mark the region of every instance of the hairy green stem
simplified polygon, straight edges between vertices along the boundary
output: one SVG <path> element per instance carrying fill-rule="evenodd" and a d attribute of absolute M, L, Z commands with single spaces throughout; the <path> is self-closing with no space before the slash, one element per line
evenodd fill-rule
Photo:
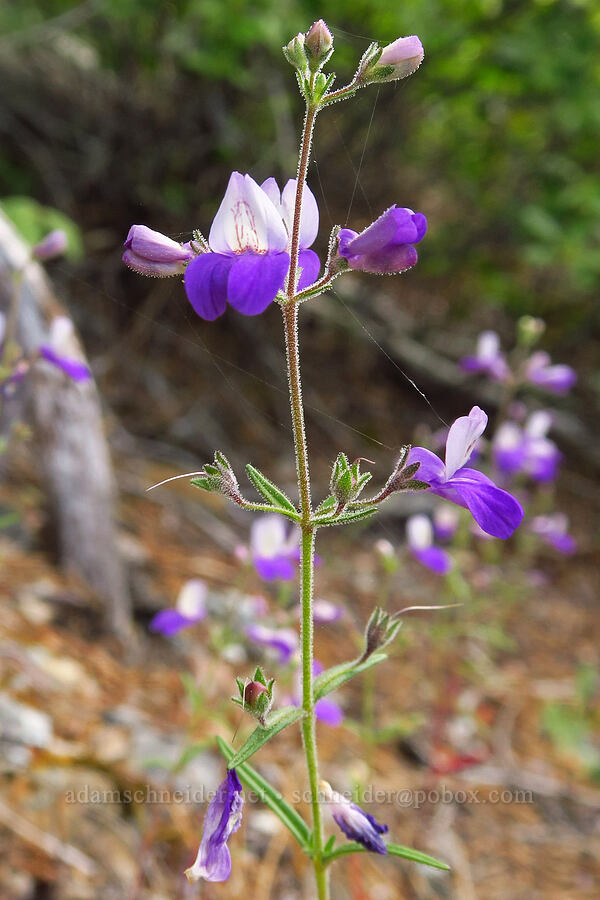
<path fill-rule="evenodd" d="M 310 486 L 310 476 L 302 397 L 298 336 L 298 305 L 295 301 L 302 201 L 314 124 L 317 112 L 316 107 L 308 105 L 300 148 L 294 216 L 290 246 L 290 266 L 287 290 L 288 300 L 282 304 L 285 335 L 287 368 L 301 515 L 301 594 L 302 704 L 306 714 L 302 722 L 302 732 L 310 790 L 313 827 L 312 838 L 312 859 L 315 875 L 318 900 L 328 900 L 329 895 L 327 874 L 323 862 L 323 828 L 318 793 L 318 767 L 313 682 L 313 588 L 315 527 L 311 519 L 312 514 Z"/>

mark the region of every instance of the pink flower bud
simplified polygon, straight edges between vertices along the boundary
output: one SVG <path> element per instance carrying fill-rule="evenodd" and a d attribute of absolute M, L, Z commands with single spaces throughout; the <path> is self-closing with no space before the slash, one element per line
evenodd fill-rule
<path fill-rule="evenodd" d="M 124 263 L 130 268 L 141 274 L 156 277 L 164 277 L 181 274 L 185 271 L 186 265 L 195 255 L 189 246 L 185 246 L 152 229 L 142 225 L 132 225 L 125 243 L 125 251 L 122 258 Z"/>
<path fill-rule="evenodd" d="M 263 694 L 267 693 L 267 689 L 264 685 L 257 681 L 251 681 L 246 686 L 244 690 L 244 701 L 246 705 L 252 709 L 256 706 L 258 698 Z"/>
<path fill-rule="evenodd" d="M 324 64 L 331 52 L 333 45 L 333 38 L 329 29 L 324 21 L 320 19 L 313 24 L 305 36 L 304 48 L 312 71 L 317 71 Z"/>
<path fill-rule="evenodd" d="M 32 254 L 38 261 L 45 261 L 54 258 L 63 254 L 67 248 L 68 241 L 66 233 L 61 229 L 55 229 L 48 233 L 44 239 L 33 248 Z"/>
<path fill-rule="evenodd" d="M 364 83 L 379 82 L 385 82 L 404 78 L 412 74 L 417 70 L 424 58 L 424 51 L 420 40 L 417 35 L 399 38 L 384 48 L 379 58 L 366 65 L 363 75 Z"/>

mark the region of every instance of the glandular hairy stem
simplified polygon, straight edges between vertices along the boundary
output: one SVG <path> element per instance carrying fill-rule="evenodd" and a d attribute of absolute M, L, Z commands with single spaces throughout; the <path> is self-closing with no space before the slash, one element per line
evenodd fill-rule
<path fill-rule="evenodd" d="M 315 528 L 312 522 L 310 475 L 302 396 L 298 334 L 298 305 L 295 301 L 303 191 L 310 154 L 311 141 L 317 109 L 308 105 L 300 147 L 296 198 L 290 248 L 290 266 L 287 290 L 287 301 L 282 303 L 286 349 L 286 358 L 300 504 L 301 552 L 301 591 L 302 703 L 306 715 L 302 722 L 303 741 L 310 789 L 313 826 L 312 859 L 315 875 L 318 900 L 328 900 L 329 896 L 327 872 L 323 864 L 323 831 L 318 791 L 319 777 L 315 722 L 313 680 L 313 587 Z"/>

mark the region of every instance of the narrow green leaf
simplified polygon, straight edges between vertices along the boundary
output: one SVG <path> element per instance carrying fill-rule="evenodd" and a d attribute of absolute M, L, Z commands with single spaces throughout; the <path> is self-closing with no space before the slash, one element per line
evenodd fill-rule
<path fill-rule="evenodd" d="M 373 506 L 371 507 L 363 507 L 345 512 L 341 515 L 336 517 L 326 516 L 314 518 L 314 524 L 326 526 L 330 525 L 347 524 L 368 518 L 377 511 L 377 507 Z"/>
<path fill-rule="evenodd" d="M 235 768 L 252 756 L 266 743 L 278 733 L 304 716 L 304 711 L 301 707 L 289 706 L 275 711 L 269 716 L 265 727 L 258 726 L 248 738 L 242 747 L 228 763 L 228 768 Z"/>
<path fill-rule="evenodd" d="M 405 846 L 394 844 L 387 844 L 388 855 L 400 857 L 425 865 L 446 871 L 450 871 L 450 866 L 424 853 Z M 336 859 L 352 853 L 361 853 L 366 852 L 366 848 L 362 845 L 356 842 L 348 842 L 337 847 L 324 855 L 323 860 L 324 864 L 328 865 Z"/>
<path fill-rule="evenodd" d="M 251 465 L 247 464 L 246 469 L 248 476 L 259 493 L 270 503 L 280 508 L 297 515 L 297 511 L 288 497 L 268 479 L 264 475 Z"/>
<path fill-rule="evenodd" d="M 331 668 L 323 672 L 315 679 L 313 688 L 315 701 L 323 697 L 342 686 L 346 682 L 355 676 L 367 670 L 373 666 L 387 659 L 387 654 L 383 653 L 374 653 L 363 662 L 359 663 L 353 661 L 347 662 Z"/>
<path fill-rule="evenodd" d="M 236 769 L 238 776 L 246 788 L 255 792 L 263 803 L 275 813 L 304 849 L 308 849 L 311 842 L 311 832 L 305 821 L 269 783 L 252 767 L 248 763 L 239 765 Z M 235 752 L 221 737 L 216 738 L 220 750 L 228 763 L 235 757 Z"/>

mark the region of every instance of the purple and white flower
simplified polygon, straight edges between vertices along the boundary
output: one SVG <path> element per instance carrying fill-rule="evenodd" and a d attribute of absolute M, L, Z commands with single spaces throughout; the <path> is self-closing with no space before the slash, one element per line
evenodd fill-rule
<path fill-rule="evenodd" d="M 283 665 L 287 664 L 293 656 L 297 654 L 299 646 L 299 640 L 297 632 L 291 628 L 273 628 L 260 624 L 254 623 L 247 626 L 245 630 L 248 638 L 254 643 L 272 650 L 278 654 L 279 662 Z"/>
<path fill-rule="evenodd" d="M 284 286 L 290 263 L 289 246 L 297 181 L 289 180 L 281 195 L 274 178 L 267 179 L 261 188 L 249 175 L 235 172 L 231 175 L 225 195 L 210 229 L 208 242 L 209 250 L 198 255 L 185 270 L 185 286 L 188 298 L 198 315 L 211 321 L 223 314 L 228 303 L 243 315 L 255 315 L 263 312 Z M 318 276 L 319 260 L 308 248 L 316 237 L 318 226 L 318 208 L 314 197 L 305 184 L 300 228 L 299 289 L 307 286 Z"/>
<path fill-rule="evenodd" d="M 255 520 L 251 528 L 250 547 L 250 552 L 253 564 L 260 577 L 268 581 L 277 579 L 282 580 L 290 580 L 294 579 L 297 569 L 299 538 L 299 531 L 295 528 L 289 533 L 281 516 L 275 514 L 261 516 Z"/>
<path fill-rule="evenodd" d="M 423 565 L 435 573 L 441 575 L 447 574 L 452 567 L 452 560 L 447 552 L 433 543 L 433 527 L 430 519 L 424 515 L 418 514 L 409 517 L 406 524 L 407 543 L 412 555 Z"/>
<path fill-rule="evenodd" d="M 173 240 L 159 232 L 155 231 L 144 225 L 132 225 L 124 244 L 125 248 L 122 258 L 123 262 L 130 268 L 143 275 L 155 277 L 167 277 L 183 274 L 187 265 L 195 256 L 189 244 L 182 244 Z"/>
<path fill-rule="evenodd" d="M 564 514 L 558 513 L 534 517 L 529 523 L 530 529 L 548 544 L 561 553 L 565 555 L 569 555 L 575 552 L 577 546 L 575 540 L 568 532 L 568 518 Z"/>
<path fill-rule="evenodd" d="M 388 209 L 374 222 L 359 234 L 348 228 L 341 229 L 338 235 L 338 252 L 347 262 L 351 269 L 378 274 L 389 274 L 403 272 L 415 265 L 419 256 L 413 244 L 420 242 L 427 230 L 427 220 L 422 213 L 415 213 L 410 209 L 393 206 Z"/>
<path fill-rule="evenodd" d="M 388 853 L 386 845 L 381 836 L 388 832 L 388 826 L 378 823 L 374 817 L 363 810 L 357 805 L 339 793 L 333 790 L 327 781 L 320 781 L 319 787 L 324 796 L 334 820 L 346 836 L 351 840 L 357 841 L 369 851 L 384 855 Z"/>
<path fill-rule="evenodd" d="M 91 371 L 86 364 L 67 355 L 72 345 L 74 329 L 71 320 L 66 316 L 57 316 L 51 321 L 49 341 L 39 347 L 39 356 L 62 371 L 72 380 L 76 382 L 83 382 L 91 379 Z"/>
<path fill-rule="evenodd" d="M 504 355 L 500 349 L 500 342 L 498 334 L 493 331 L 485 331 L 478 336 L 475 355 L 465 357 L 460 361 L 460 365 L 463 370 L 470 373 L 480 373 L 488 375 L 495 381 L 505 381 L 510 374 Z"/>
<path fill-rule="evenodd" d="M 476 444 L 486 427 L 488 418 L 484 411 L 475 405 L 468 415 L 458 418 L 450 428 L 446 442 L 445 465 L 433 452 L 421 447 L 412 447 L 406 465 L 417 462 L 421 464 L 416 476 L 419 480 L 429 483 L 429 490 L 441 497 L 469 509 L 474 518 L 486 533 L 504 539 L 508 538 L 520 524 L 524 514 L 521 505 L 511 494 L 499 488 L 483 473 L 466 466 L 470 459 Z"/>
<path fill-rule="evenodd" d="M 568 393 L 577 381 L 577 374 L 572 367 L 562 364 L 552 365 L 550 357 L 545 351 L 538 351 L 531 356 L 525 366 L 525 377 L 529 382 L 550 392 L 559 395 L 564 395 Z"/>
<path fill-rule="evenodd" d="M 204 619 L 207 614 L 206 606 L 207 590 L 206 584 L 201 579 L 190 579 L 182 587 L 177 598 L 175 607 L 161 610 L 152 620 L 149 627 L 151 631 L 161 633 L 166 636 L 171 636 L 186 628 L 196 624 Z"/>
<path fill-rule="evenodd" d="M 499 428 L 494 438 L 492 449 L 495 464 L 500 471 L 508 475 L 520 473 L 526 474 L 536 481 L 545 483 L 555 479 L 562 456 L 556 445 L 547 435 L 552 423 L 552 415 L 544 410 L 538 410 L 531 414 L 523 429 L 513 422 L 504 422 Z"/>
<path fill-rule="evenodd" d="M 231 857 L 227 842 L 232 834 L 238 830 L 241 824 L 243 803 L 242 786 L 235 769 L 230 769 L 217 791 L 206 812 L 201 843 L 194 864 L 184 872 L 190 883 L 202 879 L 213 882 L 222 882 L 227 880 L 231 873 Z"/>

